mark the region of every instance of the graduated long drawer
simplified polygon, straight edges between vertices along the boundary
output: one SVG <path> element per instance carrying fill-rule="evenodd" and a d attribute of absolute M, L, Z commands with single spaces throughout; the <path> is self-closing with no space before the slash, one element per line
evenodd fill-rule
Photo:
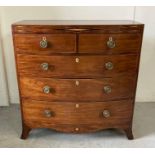
<path fill-rule="evenodd" d="M 23 76 L 35 76 L 46 77 L 71 78 L 82 77 L 80 78 L 86 77 L 90 78 L 95 77 L 93 78 L 102 77 L 109 77 L 121 75 L 125 75 L 123 74 L 135 76 L 137 71 L 138 55 L 104 55 L 92 55 L 82 56 L 78 55 L 72 56 L 43 56 L 37 55 L 39 56 L 31 55 L 24 55 L 18 54 L 17 56 L 17 60 L 18 70 L 19 74 Z"/>
<path fill-rule="evenodd" d="M 132 118 L 133 102 L 133 100 L 122 100 L 118 101 L 102 102 L 49 102 L 43 101 L 27 100 L 23 100 L 22 106 L 23 114 L 24 119 L 27 125 L 32 128 L 45 127 L 55 129 L 60 131 L 71 132 L 79 133 L 80 132 L 86 132 L 100 130 L 105 128 L 109 128 L 113 127 L 117 128 L 124 127 L 124 128 L 128 127 L 128 125 Z"/>
<path fill-rule="evenodd" d="M 128 76 L 124 77 L 113 78 L 97 79 L 63 79 L 41 78 L 30 78 L 24 77 L 20 78 L 21 91 L 21 95 L 23 98 L 27 98 L 36 100 L 55 101 L 100 101 L 113 100 L 125 98 L 131 98 L 134 96 L 134 92 L 136 79 L 131 76 Z"/>

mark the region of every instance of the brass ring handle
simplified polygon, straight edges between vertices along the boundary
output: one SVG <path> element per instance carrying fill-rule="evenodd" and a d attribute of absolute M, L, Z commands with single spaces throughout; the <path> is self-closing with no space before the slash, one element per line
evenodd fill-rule
<path fill-rule="evenodd" d="M 112 62 L 108 62 L 106 63 L 105 64 L 105 68 L 108 70 L 112 70 L 114 66 Z"/>
<path fill-rule="evenodd" d="M 107 118 L 111 116 L 110 111 L 108 110 L 104 110 L 102 113 L 105 118 Z"/>
<path fill-rule="evenodd" d="M 49 94 L 51 91 L 51 87 L 47 86 L 45 86 L 43 87 L 43 91 L 45 94 Z"/>
<path fill-rule="evenodd" d="M 47 117 L 52 117 L 53 115 L 52 111 L 45 109 L 47 110 L 44 110 L 43 114 Z"/>
<path fill-rule="evenodd" d="M 47 63 L 42 63 L 41 66 L 42 70 L 46 70 L 45 71 L 49 69 L 49 64 Z"/>
<path fill-rule="evenodd" d="M 109 37 L 109 40 L 107 42 L 107 46 L 110 48 L 114 48 L 116 46 L 115 42 L 112 37 Z"/>
<path fill-rule="evenodd" d="M 107 94 L 111 93 L 112 90 L 110 86 L 104 86 L 104 92 Z"/>
<path fill-rule="evenodd" d="M 43 48 L 47 48 L 48 44 L 46 37 L 43 37 L 41 41 L 40 42 L 40 47 Z"/>

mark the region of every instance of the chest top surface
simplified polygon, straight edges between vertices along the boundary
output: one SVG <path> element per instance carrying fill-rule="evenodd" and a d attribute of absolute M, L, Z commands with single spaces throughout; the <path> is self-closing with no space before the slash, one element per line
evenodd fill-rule
<path fill-rule="evenodd" d="M 27 25 L 74 25 L 72 26 L 77 25 L 143 25 L 143 24 L 136 21 L 128 20 L 22 20 L 24 21 L 20 21 L 13 24 L 14 25 L 24 25 L 22 26 Z"/>
<path fill-rule="evenodd" d="M 15 33 L 60 33 L 142 33 L 143 31 L 144 24 L 135 21 L 127 20 L 23 20 L 25 21 L 20 21 L 13 24 L 12 25 L 12 32 Z"/>

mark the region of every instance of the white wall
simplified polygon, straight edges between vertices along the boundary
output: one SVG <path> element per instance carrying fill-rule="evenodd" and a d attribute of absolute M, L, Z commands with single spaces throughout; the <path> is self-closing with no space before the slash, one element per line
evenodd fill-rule
<path fill-rule="evenodd" d="M 13 48 L 11 33 L 11 24 L 17 21 L 22 20 L 30 19 L 34 20 L 39 19 L 43 19 L 43 20 L 47 19 L 51 20 L 54 19 L 58 20 L 59 19 L 63 20 L 67 19 L 74 20 L 82 19 L 86 20 L 90 19 L 95 20 L 99 19 L 104 20 L 114 20 L 112 19 L 119 20 L 132 20 L 135 18 L 136 20 L 144 22 L 146 24 L 150 24 L 150 26 L 146 26 L 144 44 L 142 52 L 142 60 L 140 68 L 140 75 L 138 84 L 137 101 L 155 101 L 155 95 L 153 97 L 153 93 L 155 94 L 155 87 L 153 87 L 153 76 L 155 76 L 155 72 L 152 67 L 151 70 L 149 67 L 153 66 L 154 63 L 155 66 L 155 61 L 153 62 L 153 54 L 154 46 L 153 41 L 155 34 L 150 31 L 155 29 L 150 17 L 151 13 L 155 13 L 155 7 L 150 9 L 149 7 L 110 7 L 0 7 L 1 11 L 1 17 L 2 17 L 0 22 L 2 27 L 2 36 L 4 51 L 5 60 L 6 64 L 7 77 L 9 90 L 9 94 L 11 103 L 18 103 L 19 101 L 17 85 L 15 70 L 15 66 Z"/>
<path fill-rule="evenodd" d="M 0 105 L 3 106 L 9 105 L 8 91 L 7 88 L 7 81 L 5 73 L 5 64 L 3 54 L 4 54 L 3 51 L 1 32 L 1 24 L 0 26 Z M 0 10 L 0 20 L 1 18 L 1 8 Z"/>
<path fill-rule="evenodd" d="M 136 7 L 135 21 L 136 20 L 145 23 L 145 27 L 143 43 L 141 59 L 140 64 L 140 70 L 138 83 L 137 98 L 138 101 L 155 101 L 155 19 L 154 21 L 155 13 L 155 7 Z"/>

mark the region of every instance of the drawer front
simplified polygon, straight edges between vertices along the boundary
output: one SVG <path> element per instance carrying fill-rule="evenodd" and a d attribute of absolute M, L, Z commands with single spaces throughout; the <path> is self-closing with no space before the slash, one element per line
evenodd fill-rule
<path fill-rule="evenodd" d="M 118 99 L 125 98 L 129 98 L 133 97 L 134 93 L 135 83 L 136 79 L 132 76 L 127 76 L 125 77 L 112 78 L 98 79 L 61 79 L 39 78 L 28 78 L 24 77 L 20 78 L 21 92 L 22 97 L 24 98 L 28 98 L 36 100 L 58 101 L 102 101 Z"/>
<path fill-rule="evenodd" d="M 79 37 L 79 53 L 104 53 L 108 54 L 125 53 L 136 53 L 140 51 L 141 43 L 141 34 L 80 34 Z"/>
<path fill-rule="evenodd" d="M 128 125 L 131 120 L 133 105 L 133 101 L 131 100 L 112 101 L 110 102 L 81 102 L 83 103 L 77 102 L 49 102 L 41 101 L 27 100 L 23 100 L 22 104 L 24 120 L 26 124 L 34 128 L 37 127 L 42 127 L 53 128 L 53 127 L 59 130 L 69 131 L 76 132 L 90 131 L 100 129 L 114 127 L 118 127 L 124 125 Z M 64 126 L 67 130 L 63 129 L 63 126 L 63 125 L 67 125 L 65 126 Z"/>
<path fill-rule="evenodd" d="M 15 49 L 18 53 L 35 54 L 43 54 L 45 55 L 53 53 L 75 53 L 76 49 L 76 35 L 74 34 L 15 34 L 14 37 Z"/>
<path fill-rule="evenodd" d="M 18 54 L 17 57 L 17 61 L 19 72 L 20 75 L 27 76 L 31 76 L 50 77 L 54 77 L 73 78 L 84 77 L 88 78 L 95 77 L 93 78 L 102 77 L 109 77 L 127 74 L 128 75 L 134 75 L 137 71 L 138 55 L 119 55 L 99 56 L 42 56 L 28 55 L 24 55 Z"/>

